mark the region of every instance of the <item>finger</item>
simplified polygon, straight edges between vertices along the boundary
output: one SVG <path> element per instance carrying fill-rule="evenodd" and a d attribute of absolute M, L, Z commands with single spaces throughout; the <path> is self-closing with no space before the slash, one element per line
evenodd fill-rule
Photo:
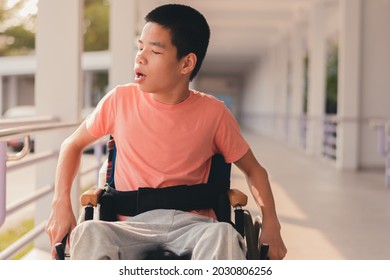
<path fill-rule="evenodd" d="M 270 250 L 269 254 L 268 255 L 268 259 L 272 260 L 276 260 L 280 258 L 277 257 L 277 253 L 273 251 L 275 250 Z"/>
<path fill-rule="evenodd" d="M 51 245 L 52 243 L 52 233 L 51 228 L 48 223 L 47 225 L 46 223 L 45 230 L 45 231 L 49 238 L 50 242 Z"/>
<path fill-rule="evenodd" d="M 274 260 L 281 260 L 283 259 L 285 255 L 282 250 L 270 250 L 269 255 L 268 254 L 269 258 L 269 259 Z"/>
<path fill-rule="evenodd" d="M 54 261 L 56 258 L 57 253 L 55 247 L 56 246 L 51 246 L 51 256 Z"/>
<path fill-rule="evenodd" d="M 54 240 L 55 240 L 53 236 L 54 235 L 52 229 L 52 227 L 50 226 L 46 226 L 46 232 L 48 236 L 50 241 L 51 253 L 52 259 L 55 259 L 56 253 L 54 246 Z"/>

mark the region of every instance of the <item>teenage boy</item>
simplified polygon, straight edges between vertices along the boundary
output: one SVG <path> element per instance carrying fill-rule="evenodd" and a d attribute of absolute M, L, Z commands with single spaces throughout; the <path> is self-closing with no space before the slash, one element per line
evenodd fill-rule
<path fill-rule="evenodd" d="M 263 226 L 259 241 L 270 245 L 269 259 L 281 259 L 285 257 L 286 249 L 282 239 L 271 188 L 266 171 L 255 158 L 249 146 L 240 133 L 239 125 L 223 103 L 209 95 L 189 89 L 189 83 L 196 75 L 205 56 L 209 41 L 210 31 L 206 20 L 199 12 L 190 7 L 176 4 L 159 6 L 146 16 L 146 22 L 139 40 L 134 69 L 135 83 L 119 86 L 110 91 L 100 102 L 94 111 L 62 145 L 57 169 L 52 210 L 46 229 L 52 246 L 60 241 L 70 231 L 71 257 L 76 259 L 138 259 L 157 246 L 166 248 L 178 255 L 191 255 L 192 259 L 245 259 L 245 251 L 242 238 L 229 223 L 216 222 L 214 212 L 210 209 L 188 212 L 161 209 L 149 211 L 133 217 L 121 217 L 119 222 L 89 221 L 77 226 L 70 200 L 71 185 L 78 169 L 82 152 L 87 145 L 108 134 L 114 136 L 117 148 L 115 175 L 115 186 L 118 191 L 136 190 L 141 187 L 161 188 L 178 185 L 193 185 L 207 182 L 211 156 L 216 153 L 222 154 L 227 162 L 233 162 L 245 175 L 250 189 L 262 212 Z"/>

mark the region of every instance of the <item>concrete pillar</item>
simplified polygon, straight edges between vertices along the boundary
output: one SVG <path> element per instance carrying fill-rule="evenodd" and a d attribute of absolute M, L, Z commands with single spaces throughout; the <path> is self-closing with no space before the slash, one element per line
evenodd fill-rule
<path fill-rule="evenodd" d="M 3 93 L 4 95 L 3 83 L 4 77 L 0 75 L 0 114 L 1 116 L 4 112 L 4 100 Z"/>
<path fill-rule="evenodd" d="M 275 121 L 274 132 L 275 138 L 286 143 L 287 139 L 288 129 L 287 122 L 288 108 L 290 104 L 288 102 L 288 78 L 289 50 L 289 41 L 287 36 L 282 35 L 278 41 L 275 47 L 274 53 L 273 62 L 275 66 L 274 79 L 273 79 L 275 90 L 275 98 L 274 107 Z"/>
<path fill-rule="evenodd" d="M 384 158 L 376 150 L 376 133 L 368 124 L 370 120 L 379 118 L 390 120 L 390 80 L 389 76 L 390 70 L 390 34 L 389 30 L 390 24 L 390 0 L 364 0 L 361 7 L 362 15 L 362 35 L 360 89 L 360 99 L 360 117 L 362 121 L 359 133 L 360 142 L 359 167 L 366 168 L 384 167 Z"/>
<path fill-rule="evenodd" d="M 360 103 L 361 56 L 361 0 L 341 0 L 340 3 L 339 63 L 338 80 L 338 107 L 337 146 L 336 166 L 340 169 L 347 170 L 357 170 L 359 163 L 359 142 Z"/>
<path fill-rule="evenodd" d="M 87 108 L 92 106 L 92 98 L 93 82 L 94 78 L 93 73 L 92 71 L 85 71 L 84 74 L 84 99 L 83 108 Z"/>
<path fill-rule="evenodd" d="M 278 46 L 276 41 L 273 46 L 269 51 L 269 68 L 267 69 L 269 72 L 269 92 L 271 97 L 267 96 L 265 97 L 270 106 L 269 114 L 267 117 L 267 113 L 264 114 L 265 118 L 264 120 L 267 124 L 262 128 L 267 135 L 273 138 L 277 139 L 277 127 L 278 113 L 277 109 L 278 93 L 277 95 L 278 83 L 277 78 L 279 74 L 277 65 L 278 53 Z"/>
<path fill-rule="evenodd" d="M 112 58 L 111 66 L 109 70 L 109 90 L 119 84 L 124 84 L 134 81 L 134 76 L 133 71 L 137 38 L 136 33 L 136 1 L 120 0 L 111 0 L 110 13 L 110 40 L 109 45 Z"/>
<path fill-rule="evenodd" d="M 289 129 L 289 137 L 288 142 L 291 146 L 296 147 L 304 147 L 304 144 L 301 132 L 301 118 L 303 114 L 304 88 L 304 58 L 305 52 L 304 35 L 305 27 L 304 23 L 301 19 L 297 18 L 291 34 L 291 64 L 291 102 L 289 122 L 290 122 Z"/>
<path fill-rule="evenodd" d="M 18 86 L 18 76 L 12 75 L 14 76 L 9 76 L 8 81 L 7 101 L 7 109 L 14 107 L 18 105 L 18 97 L 19 93 Z"/>
<path fill-rule="evenodd" d="M 326 64 L 325 41 L 325 3 L 320 0 L 313 0 L 310 9 L 309 28 L 309 79 L 308 102 L 308 108 L 307 149 L 307 153 L 311 155 L 318 156 L 322 155 L 323 129 L 323 125 L 325 97 L 325 76 Z"/>
<path fill-rule="evenodd" d="M 82 99 L 82 89 L 81 54 L 82 49 L 83 1 L 75 0 L 40 0 L 38 5 L 36 45 L 37 68 L 35 80 L 35 102 L 39 115 L 55 115 L 63 121 L 79 121 Z M 64 138 L 68 136 L 74 130 L 62 131 L 36 136 L 36 151 L 57 150 Z M 54 183 L 57 160 L 55 159 L 37 165 L 37 188 Z M 36 217 L 36 224 L 40 223 L 48 218 L 52 198 L 51 196 L 41 200 L 37 206 Z M 49 238 L 45 235 L 35 241 L 35 246 L 41 249 L 49 249 Z M 72 194 L 74 212 L 78 216 L 79 198 L 79 190 L 74 186 Z M 78 177 L 74 184 L 78 186 Z"/>

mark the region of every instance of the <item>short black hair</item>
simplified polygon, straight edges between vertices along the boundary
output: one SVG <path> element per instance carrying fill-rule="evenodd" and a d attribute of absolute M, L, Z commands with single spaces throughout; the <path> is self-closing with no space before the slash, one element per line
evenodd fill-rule
<path fill-rule="evenodd" d="M 172 40 L 172 44 L 177 48 L 177 58 L 180 59 L 190 53 L 194 53 L 197 58 L 196 64 L 191 74 L 190 79 L 191 80 L 197 75 L 207 51 L 210 37 L 210 28 L 204 16 L 200 12 L 189 6 L 178 4 L 168 4 L 157 7 L 146 15 L 145 21 L 155 23 L 167 28 L 170 32 Z"/>

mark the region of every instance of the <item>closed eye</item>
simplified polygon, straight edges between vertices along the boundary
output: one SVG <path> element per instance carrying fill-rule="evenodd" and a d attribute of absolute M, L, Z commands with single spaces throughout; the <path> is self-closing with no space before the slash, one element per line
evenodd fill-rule
<path fill-rule="evenodd" d="M 152 50 L 153 53 L 156 54 L 163 54 L 160 52 Z"/>

